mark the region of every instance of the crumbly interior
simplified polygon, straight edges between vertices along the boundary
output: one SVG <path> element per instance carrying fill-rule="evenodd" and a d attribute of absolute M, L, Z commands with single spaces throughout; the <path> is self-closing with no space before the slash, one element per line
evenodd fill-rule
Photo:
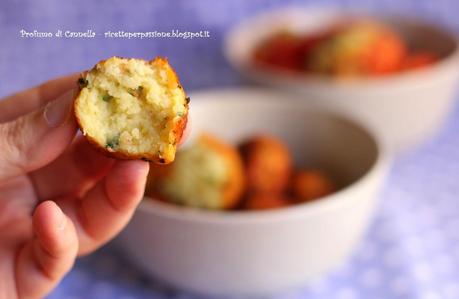
<path fill-rule="evenodd" d="M 186 105 L 184 91 L 177 81 L 174 73 L 167 63 L 152 64 L 142 60 L 113 57 L 99 64 L 86 75 L 84 85 L 78 99 L 79 119 L 85 133 L 109 151 L 117 151 L 135 155 L 141 155 L 145 153 L 156 153 L 159 158 L 168 161 L 174 160 L 176 144 L 178 141 L 174 130 L 183 117 L 186 117 Z"/>
<path fill-rule="evenodd" d="M 229 170 L 225 157 L 206 144 L 200 143 L 196 143 L 188 148 L 178 152 L 177 156 L 170 174 L 163 180 L 161 188 L 163 193 L 171 200 L 183 205 L 194 207 L 210 209 L 219 209 L 223 208 L 224 200 L 224 190 L 229 180 Z"/>

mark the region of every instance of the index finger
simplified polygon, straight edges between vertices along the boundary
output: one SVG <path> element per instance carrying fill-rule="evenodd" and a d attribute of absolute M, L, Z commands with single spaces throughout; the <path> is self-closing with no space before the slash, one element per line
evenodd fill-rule
<path fill-rule="evenodd" d="M 7 97 L 0 101 L 0 123 L 11 121 L 22 115 L 26 114 L 44 106 L 47 103 L 67 91 L 76 86 L 79 73 L 75 73 L 64 77 L 60 77 L 29 89 Z"/>

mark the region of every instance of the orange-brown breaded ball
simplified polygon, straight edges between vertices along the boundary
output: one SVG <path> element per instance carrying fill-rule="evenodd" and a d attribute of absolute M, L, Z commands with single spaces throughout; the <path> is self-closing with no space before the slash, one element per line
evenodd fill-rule
<path fill-rule="evenodd" d="M 407 50 L 404 42 L 399 35 L 390 28 L 378 22 L 362 20 L 344 25 L 340 28 L 329 38 L 321 42 L 312 50 L 310 55 L 307 60 L 308 69 L 316 73 L 340 76 L 349 76 L 372 75 L 386 74 L 399 70 L 401 64 L 406 54 Z"/>
<path fill-rule="evenodd" d="M 336 190 L 336 186 L 328 176 L 321 172 L 316 170 L 303 170 L 294 174 L 291 183 L 291 188 L 292 192 L 296 199 L 302 202 L 310 201 L 319 198 L 323 197 L 332 193 Z"/>
<path fill-rule="evenodd" d="M 248 210 L 263 210 L 280 208 L 289 206 L 294 203 L 282 194 L 264 193 L 255 193 L 249 195 L 245 200 L 244 204 L 244 208 Z"/>
<path fill-rule="evenodd" d="M 256 192 L 271 192 L 278 193 L 283 191 L 287 188 L 289 179 L 292 171 L 292 159 L 289 151 L 286 145 L 278 139 L 267 135 L 252 138 L 240 146 L 240 148 L 244 162 L 246 171 L 247 185 L 248 190 Z"/>
<path fill-rule="evenodd" d="M 239 204 L 245 185 L 245 180 L 242 161 L 239 153 L 235 147 L 215 137 L 208 134 L 202 134 L 194 143 L 178 152 L 175 162 L 170 164 L 166 175 L 158 179 L 156 187 L 160 194 L 169 201 L 186 206 L 198 208 L 219 210 L 232 208 Z"/>

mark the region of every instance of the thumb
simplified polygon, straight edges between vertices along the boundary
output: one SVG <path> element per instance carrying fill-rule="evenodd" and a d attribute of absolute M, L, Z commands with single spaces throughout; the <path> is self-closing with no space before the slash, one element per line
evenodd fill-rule
<path fill-rule="evenodd" d="M 0 181 L 35 170 L 49 163 L 62 153 L 71 142 L 76 134 L 77 126 L 75 119 L 72 112 L 72 105 L 76 90 L 70 90 L 48 104 L 43 108 L 18 118 L 8 123 L 0 124 Z"/>

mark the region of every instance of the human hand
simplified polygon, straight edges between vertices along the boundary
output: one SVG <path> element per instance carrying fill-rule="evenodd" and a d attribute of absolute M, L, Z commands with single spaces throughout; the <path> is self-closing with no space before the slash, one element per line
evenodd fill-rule
<path fill-rule="evenodd" d="M 96 152 L 81 135 L 76 137 L 77 125 L 72 112 L 72 103 L 75 91 L 77 74 L 52 81 L 0 101 L 0 299 L 29 298 L 41 298 L 51 291 L 71 268 L 77 256 L 91 252 L 110 240 L 125 226 L 142 197 L 149 163 L 141 161 L 122 161 L 110 159 Z"/>

